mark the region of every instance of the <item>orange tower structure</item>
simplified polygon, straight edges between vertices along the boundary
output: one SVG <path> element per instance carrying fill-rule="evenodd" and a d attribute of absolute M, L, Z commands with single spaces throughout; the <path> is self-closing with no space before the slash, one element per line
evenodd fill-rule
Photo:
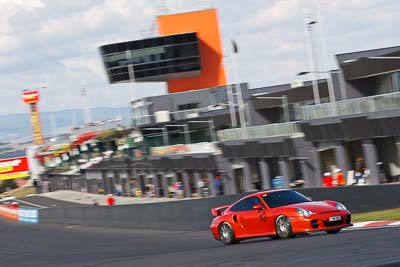
<path fill-rule="evenodd" d="M 217 15 L 217 9 L 210 9 L 208 10 L 196 11 L 192 12 L 176 14 L 158 16 L 157 19 L 159 34 L 163 36 L 192 32 L 196 32 L 199 41 L 201 60 L 201 74 L 196 77 L 185 78 L 167 81 L 168 85 L 168 92 L 173 93 L 222 86 L 226 86 L 226 77 L 224 67 L 222 63 L 223 55 Z"/>
<path fill-rule="evenodd" d="M 33 142 L 35 145 L 39 145 L 44 143 L 41 125 L 40 119 L 40 115 L 38 109 L 39 96 L 39 92 L 36 90 L 30 90 L 32 91 L 25 90 L 22 94 L 22 98 L 24 103 L 29 105 L 30 111 L 30 115 L 31 123 L 33 138 Z"/>

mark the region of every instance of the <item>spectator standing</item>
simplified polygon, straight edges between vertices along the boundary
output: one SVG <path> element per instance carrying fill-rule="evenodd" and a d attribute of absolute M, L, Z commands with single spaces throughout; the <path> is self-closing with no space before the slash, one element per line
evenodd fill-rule
<path fill-rule="evenodd" d="M 197 184 L 198 189 L 199 189 L 198 191 L 200 192 L 200 196 L 198 197 L 204 197 L 204 193 L 203 192 L 205 184 L 203 180 L 204 179 L 199 178 L 201 179 L 198 179 Z"/>
<path fill-rule="evenodd" d="M 346 184 L 344 175 L 341 169 L 336 169 L 335 174 L 335 180 L 337 184 L 337 186 L 344 186 Z"/>
<path fill-rule="evenodd" d="M 109 206 L 113 206 L 115 204 L 115 200 L 113 194 L 108 194 L 107 197 L 106 202 L 107 200 L 107 205 Z"/>
<path fill-rule="evenodd" d="M 183 192 L 184 194 L 183 186 L 182 182 L 177 182 L 178 198 L 183 198 Z"/>
<path fill-rule="evenodd" d="M 333 181 L 332 174 L 330 172 L 326 172 L 325 174 L 324 172 L 323 183 L 323 187 L 333 187 Z"/>
<path fill-rule="evenodd" d="M 355 163 L 355 171 L 354 176 L 355 182 L 352 184 L 358 184 L 360 179 L 363 178 L 364 172 L 364 163 L 362 158 L 358 158 Z"/>
<path fill-rule="evenodd" d="M 214 180 L 214 186 L 216 190 L 216 194 L 218 195 L 222 195 L 224 194 L 223 190 L 222 179 L 220 175 L 217 175 Z"/>

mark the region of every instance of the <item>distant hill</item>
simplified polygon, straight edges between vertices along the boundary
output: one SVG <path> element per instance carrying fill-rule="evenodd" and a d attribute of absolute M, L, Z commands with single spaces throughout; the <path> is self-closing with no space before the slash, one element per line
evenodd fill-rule
<path fill-rule="evenodd" d="M 0 115 L 0 143 L 14 143 L 29 142 L 31 139 L 31 127 L 28 113 L 16 114 Z M 43 112 L 40 114 L 41 118 L 43 132 L 45 136 L 51 136 L 52 126 L 51 118 L 54 113 L 56 128 L 60 131 L 68 129 L 73 126 L 85 125 L 85 111 L 81 109 L 73 109 L 71 110 L 66 110 L 54 112 Z M 91 109 L 91 116 L 93 121 L 103 120 L 118 117 L 123 118 L 127 124 L 130 117 L 130 111 L 128 107 L 116 108 L 101 107 Z"/>
<path fill-rule="evenodd" d="M 25 150 L 16 150 L 16 151 L 1 153 L 0 154 L 0 159 L 5 159 L 18 157 L 22 157 L 26 155 L 26 154 Z"/>

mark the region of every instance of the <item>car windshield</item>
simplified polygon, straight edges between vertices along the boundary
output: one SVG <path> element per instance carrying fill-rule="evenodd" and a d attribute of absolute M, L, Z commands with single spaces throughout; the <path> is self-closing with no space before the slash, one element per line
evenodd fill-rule
<path fill-rule="evenodd" d="M 303 195 L 295 191 L 288 190 L 286 191 L 281 191 L 270 193 L 263 194 L 262 197 L 267 204 L 270 208 L 274 208 L 292 204 L 300 203 L 305 202 L 310 202 L 312 201 Z"/>

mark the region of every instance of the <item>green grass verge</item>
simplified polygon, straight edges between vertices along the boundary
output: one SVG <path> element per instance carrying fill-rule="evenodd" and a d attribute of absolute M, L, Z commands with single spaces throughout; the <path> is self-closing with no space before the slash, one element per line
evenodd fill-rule
<path fill-rule="evenodd" d="M 371 221 L 388 220 L 400 220 L 400 208 L 395 208 L 397 209 L 392 209 L 379 211 L 371 212 L 360 213 L 356 214 L 352 214 L 352 221 L 355 222 Z"/>

